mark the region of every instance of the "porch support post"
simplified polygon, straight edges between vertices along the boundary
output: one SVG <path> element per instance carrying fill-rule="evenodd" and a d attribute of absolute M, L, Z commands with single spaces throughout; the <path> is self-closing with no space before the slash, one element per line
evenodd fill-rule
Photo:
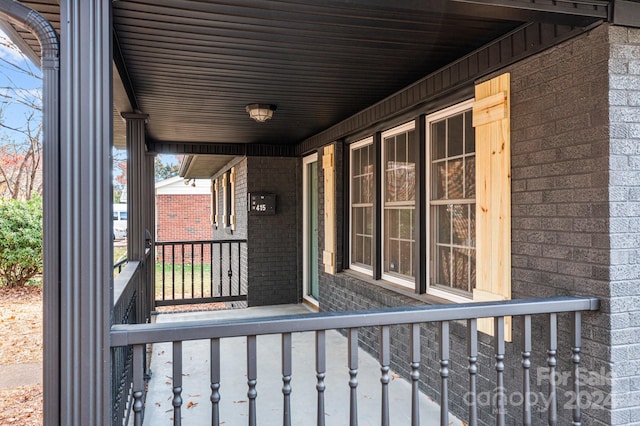
<path fill-rule="evenodd" d="M 145 231 L 147 224 L 145 207 L 150 207 L 146 203 L 145 193 L 148 187 L 146 184 L 148 164 L 146 160 L 145 133 L 145 124 L 149 115 L 136 113 L 121 113 L 126 121 L 127 167 L 127 226 L 128 256 L 129 260 L 142 261 L 145 253 Z"/>
<path fill-rule="evenodd" d="M 111 160 L 112 123 L 111 2 L 100 0 L 64 0 L 60 2 L 61 74 L 61 136 L 59 169 L 60 179 L 60 260 L 59 359 L 45 362 L 58 362 L 60 374 L 59 387 L 59 419 L 46 414 L 45 424 L 77 426 L 109 424 L 111 411 L 110 396 L 110 342 L 109 337 L 113 279 L 112 263 Z"/>
<path fill-rule="evenodd" d="M 148 250 L 151 250 L 147 271 L 148 299 L 148 304 L 149 310 L 145 313 L 150 316 L 151 311 L 155 310 L 155 253 L 154 243 L 155 241 L 155 214 L 155 172 L 154 168 L 155 158 L 155 154 L 148 152 L 145 157 L 145 221 L 145 227 L 149 232 Z"/>

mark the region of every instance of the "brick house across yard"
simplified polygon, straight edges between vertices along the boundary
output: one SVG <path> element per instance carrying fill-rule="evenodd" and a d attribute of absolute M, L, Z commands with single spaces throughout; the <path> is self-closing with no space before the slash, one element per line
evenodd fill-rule
<path fill-rule="evenodd" d="M 155 241 L 160 242 L 189 241 L 201 241 L 210 240 L 212 236 L 210 179 L 196 179 L 186 180 L 181 177 L 173 177 L 155 183 L 155 198 L 156 216 Z M 182 251 L 177 249 L 174 255 L 169 247 L 165 254 L 165 261 L 173 260 L 178 263 L 182 263 Z M 191 259 L 192 255 L 188 245 L 186 248 L 185 259 Z M 158 247 L 157 260 L 162 258 L 162 247 Z M 204 258 L 208 258 L 208 247 L 204 247 Z M 199 256 L 197 248 L 194 255 Z"/>

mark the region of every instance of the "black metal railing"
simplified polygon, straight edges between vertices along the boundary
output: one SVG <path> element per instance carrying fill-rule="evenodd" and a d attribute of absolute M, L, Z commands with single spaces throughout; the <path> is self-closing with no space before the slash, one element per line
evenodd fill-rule
<path fill-rule="evenodd" d="M 117 274 L 120 274 L 125 266 L 126 266 L 128 262 L 128 258 L 124 258 L 115 263 L 113 266 L 114 273 L 117 272 Z"/>
<path fill-rule="evenodd" d="M 558 393 L 556 368 L 558 360 L 558 314 L 571 313 L 571 332 L 564 352 L 570 355 L 571 393 L 581 395 L 580 365 L 581 353 L 581 312 L 599 309 L 599 299 L 583 297 L 555 297 L 553 298 L 428 306 L 336 313 L 325 313 L 238 320 L 222 322 L 200 321 L 146 325 L 118 325 L 111 328 L 111 343 L 113 347 L 134 345 L 133 408 L 135 425 L 142 425 L 145 393 L 143 357 L 146 343 L 173 342 L 172 377 L 166 396 L 158 396 L 158 400 L 172 399 L 174 425 L 181 425 L 182 393 L 190 391 L 182 386 L 183 366 L 182 341 L 207 339 L 210 343 L 210 379 L 211 423 L 218 425 L 220 417 L 221 382 L 220 344 L 222 339 L 244 336 L 246 340 L 247 370 L 234 372 L 238 380 L 245 376 L 247 381 L 247 419 L 250 426 L 257 425 L 257 335 L 281 335 L 283 425 L 291 425 L 291 367 L 292 353 L 291 334 L 301 332 L 315 332 L 316 382 L 317 419 L 308 423 L 325 424 L 324 408 L 326 368 L 326 343 L 325 334 L 326 330 L 345 329 L 349 343 L 346 356 L 349 379 L 349 424 L 356 425 L 358 421 L 357 395 L 358 391 L 358 329 L 373 327 L 378 329 L 381 394 L 381 424 L 389 426 L 390 326 L 408 327 L 406 349 L 400 352 L 410 372 L 411 394 L 411 425 L 419 426 L 419 379 L 422 361 L 421 352 L 421 325 L 434 323 L 438 331 L 436 340 L 428 345 L 438 346 L 439 377 L 432 382 L 440 383 L 440 425 L 449 426 L 449 380 L 451 374 L 467 375 L 469 394 L 464 398 L 468 406 L 468 425 L 477 426 L 479 408 L 477 391 L 479 355 L 495 358 L 494 371 L 495 383 L 492 412 L 498 425 L 505 425 L 506 399 L 504 393 L 505 371 L 505 317 L 520 317 L 522 353 L 514 362 L 522 365 L 522 395 L 530 395 L 531 387 L 529 374 L 533 361 L 531 354 L 532 330 L 532 316 L 543 315 L 549 319 L 547 328 L 536 324 L 538 330 L 547 329 L 547 357 L 543 364 L 548 370 L 548 399 L 549 425 L 558 423 Z M 466 324 L 467 366 L 450 362 L 450 327 L 454 322 Z M 490 348 L 479 344 L 478 318 L 494 318 L 494 343 L 489 354 L 480 352 Z M 573 425 L 581 425 L 581 404 L 575 404 L 568 413 Z M 532 425 L 532 408 L 525 403 L 520 407 L 523 425 Z"/>
<path fill-rule="evenodd" d="M 155 306 L 220 302 L 242 301 L 247 299 L 247 247 L 246 240 L 219 240 L 215 241 L 191 241 L 155 242 L 156 273 Z"/>
<path fill-rule="evenodd" d="M 130 261 L 120 267 L 120 272 L 114 280 L 114 302 L 112 316 L 112 325 L 137 324 L 143 324 L 149 322 L 151 310 L 148 286 L 149 259 L 152 259 L 151 253 L 148 249 L 144 261 Z M 133 364 L 133 356 L 134 352 L 132 346 L 111 347 L 111 368 L 112 422 L 113 426 L 120 426 L 128 424 L 129 418 L 133 405 L 133 396 L 132 389 L 134 373 Z"/>

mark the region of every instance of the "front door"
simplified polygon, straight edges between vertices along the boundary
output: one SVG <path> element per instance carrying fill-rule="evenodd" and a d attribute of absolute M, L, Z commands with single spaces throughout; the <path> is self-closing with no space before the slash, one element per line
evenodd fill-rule
<path fill-rule="evenodd" d="M 313 154 L 303 159 L 303 196 L 304 200 L 303 217 L 303 230 L 304 234 L 303 255 L 303 288 L 305 300 L 315 305 L 318 304 L 318 196 L 318 171 L 317 154 Z"/>

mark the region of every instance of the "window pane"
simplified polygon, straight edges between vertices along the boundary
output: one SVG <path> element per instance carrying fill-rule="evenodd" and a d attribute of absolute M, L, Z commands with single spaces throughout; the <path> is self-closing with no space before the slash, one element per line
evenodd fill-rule
<path fill-rule="evenodd" d="M 370 266 L 372 264 L 371 259 L 372 211 L 373 189 L 373 165 L 369 163 L 371 157 L 369 154 L 371 150 L 371 145 L 367 145 L 351 151 L 351 160 L 352 168 L 351 185 L 352 205 L 351 238 L 352 245 L 351 252 L 351 262 L 357 264 L 366 265 Z"/>
<path fill-rule="evenodd" d="M 352 202 L 355 203 L 360 203 L 361 201 L 361 179 L 358 177 L 354 177 L 352 183 Z"/>
<path fill-rule="evenodd" d="M 364 250 L 362 263 L 370 266 L 372 265 L 371 250 L 372 238 L 370 237 L 363 237 L 364 243 L 363 252 Z"/>
<path fill-rule="evenodd" d="M 431 129 L 431 139 L 432 143 L 431 145 L 432 159 L 435 160 L 445 158 L 446 154 L 446 121 L 444 120 L 439 122 L 432 124 Z"/>
<path fill-rule="evenodd" d="M 384 203 L 383 213 L 384 233 L 383 244 L 384 248 L 383 271 L 409 277 L 413 277 L 413 217 L 415 194 L 415 150 L 414 131 L 409 131 L 384 139 L 385 164 Z"/>
<path fill-rule="evenodd" d="M 432 199 L 437 200 L 446 198 L 446 162 L 440 162 L 433 165 L 432 184 Z"/>
<path fill-rule="evenodd" d="M 389 254 L 387 258 L 388 259 L 385 263 L 387 266 L 386 272 L 392 272 L 399 273 L 399 261 L 400 263 L 399 254 L 399 245 L 397 240 L 393 240 L 393 239 L 388 241 L 388 248 Z"/>
<path fill-rule="evenodd" d="M 476 205 L 472 203 L 469 207 L 470 211 L 469 210 L 470 232 L 470 245 L 472 248 L 475 247 L 476 243 L 476 235 L 475 231 L 476 227 L 475 223 L 476 211 Z"/>
<path fill-rule="evenodd" d="M 451 283 L 450 278 L 450 267 L 451 263 L 450 254 L 450 247 L 438 247 L 437 256 L 437 275 L 436 279 L 438 284 L 450 286 Z"/>
<path fill-rule="evenodd" d="M 406 163 L 407 159 L 407 153 L 406 134 L 397 135 L 396 140 L 396 151 L 395 158 L 396 162 L 400 165 Z"/>
<path fill-rule="evenodd" d="M 410 276 L 414 275 L 413 271 L 412 260 L 412 242 L 403 241 L 399 243 L 400 251 L 400 259 L 399 272 L 404 275 Z"/>
<path fill-rule="evenodd" d="M 466 292 L 471 291 L 475 282 L 475 204 L 467 202 L 475 197 L 476 186 L 475 181 L 475 134 L 472 125 L 472 117 L 471 110 L 451 115 L 443 121 L 431 124 L 431 167 L 432 233 L 432 250 L 435 266 L 431 276 L 433 283 Z M 447 200 L 448 205 L 439 205 L 440 200 Z"/>
<path fill-rule="evenodd" d="M 386 175 L 386 182 L 385 201 L 390 202 L 396 201 L 396 197 L 397 197 L 396 193 L 395 170 L 387 170 Z"/>
<path fill-rule="evenodd" d="M 389 238 L 393 238 L 396 239 L 400 237 L 399 233 L 400 221 L 400 214 L 401 210 L 393 209 L 388 210 Z"/>
<path fill-rule="evenodd" d="M 448 136 L 447 140 L 448 150 L 448 157 L 462 155 L 463 151 L 463 115 L 458 115 L 448 119 Z"/>
<path fill-rule="evenodd" d="M 361 149 L 357 149 L 357 150 L 352 151 L 352 164 L 353 176 L 357 176 L 362 174 L 361 165 Z"/>
<path fill-rule="evenodd" d="M 403 239 L 412 239 L 413 235 L 413 210 L 407 209 L 398 210 L 399 214 L 399 237 Z"/>
<path fill-rule="evenodd" d="M 460 245 L 468 245 L 468 227 L 469 223 L 468 214 L 468 205 L 462 204 L 458 205 L 452 205 L 453 229 L 453 244 Z"/>
<path fill-rule="evenodd" d="M 465 168 L 466 166 L 465 175 L 465 198 L 475 198 L 475 157 L 465 157 Z"/>
<path fill-rule="evenodd" d="M 443 244 L 449 244 L 451 240 L 450 235 L 450 211 L 449 206 L 441 205 L 436 207 L 437 212 L 436 217 L 436 227 L 437 231 L 436 242 Z"/>
<path fill-rule="evenodd" d="M 363 258 L 363 237 L 359 236 L 358 236 L 354 239 L 353 244 L 353 261 L 356 263 L 361 263 Z"/>
<path fill-rule="evenodd" d="M 464 291 L 469 291 L 468 284 L 469 260 L 468 253 L 467 255 L 468 249 L 453 248 L 452 253 L 452 287 Z"/>
<path fill-rule="evenodd" d="M 463 159 L 456 159 L 448 162 L 448 195 L 447 199 L 460 199 L 464 198 L 464 190 L 463 186 L 464 182 L 463 177 Z"/>
<path fill-rule="evenodd" d="M 470 110 L 464 114 L 465 116 L 465 153 L 471 153 L 475 152 L 475 130 L 472 125 L 472 114 Z"/>
<path fill-rule="evenodd" d="M 474 248 L 470 249 L 470 287 L 472 291 L 476 286 L 476 252 Z"/>

